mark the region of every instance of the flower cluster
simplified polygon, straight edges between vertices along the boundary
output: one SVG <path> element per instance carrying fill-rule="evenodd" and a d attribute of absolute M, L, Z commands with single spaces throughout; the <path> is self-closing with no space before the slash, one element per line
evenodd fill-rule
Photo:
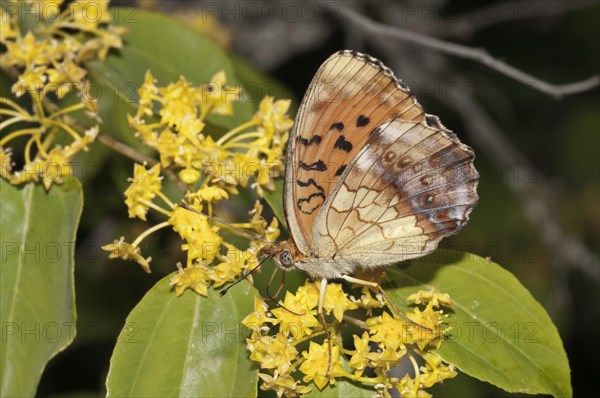
<path fill-rule="evenodd" d="M 308 282 L 294 294 L 287 292 L 279 307 L 270 310 L 262 298 L 256 299 L 254 311 L 243 320 L 243 324 L 253 331 L 246 345 L 251 353 L 249 357 L 260 365 L 261 390 L 274 390 L 278 396 L 297 396 L 311 391 L 310 381 L 320 390 L 339 379 L 345 379 L 371 386 L 380 396 L 389 397 L 391 389 L 397 389 L 402 397 L 425 397 L 430 396 L 424 389 L 456 375 L 453 366 L 444 364 L 434 351 L 439 348 L 447 331 L 443 325 L 444 313 L 441 307 L 452 305 L 449 296 L 435 291 L 422 291 L 407 298 L 416 303 L 411 312 L 394 316 L 385 310 L 379 315 L 370 317 L 366 315 L 375 308 L 384 308 L 386 300 L 379 294 L 372 295 L 368 287 L 363 288 L 359 299 L 345 293 L 340 284 L 329 284 L 325 292 L 323 308 L 327 324 L 324 328 L 318 319 L 317 312 L 319 289 L 316 283 Z M 353 335 L 353 342 L 342 341 L 340 330 L 342 323 L 358 325 L 364 331 Z M 400 378 L 391 376 L 390 370 L 404 359 L 409 360 L 414 369 Z M 354 317 L 362 313 L 367 316 L 365 322 Z"/>
<path fill-rule="evenodd" d="M 187 196 L 198 203 L 205 202 L 208 206 L 238 192 L 237 187 L 247 187 L 250 181 L 254 181 L 251 187 L 262 196 L 263 189 L 274 190 L 273 179 L 280 175 L 283 165 L 281 161 L 284 148 L 293 121 L 287 117 L 290 100 L 274 100 L 270 97 L 264 97 L 255 116 L 218 138 L 204 131 L 206 117 L 212 114 L 231 116 L 233 112 L 232 102 L 237 99 L 240 89 L 226 85 L 226 72 L 220 71 L 212 77 L 211 82 L 194 88 L 183 78 L 164 87 L 158 87 L 151 73 L 147 71 L 143 86 L 139 90 L 140 106 L 136 115 L 129 115 L 129 123 L 144 143 L 158 151 L 162 167 L 175 167 L 181 181 L 190 186 L 202 180 L 199 188 Z"/>
<path fill-rule="evenodd" d="M 0 97 L 0 113 L 4 120 L 0 124 L 0 130 L 5 131 L 11 125 L 14 129 L 0 140 L 1 177 L 15 184 L 30 182 L 42 182 L 47 190 L 55 183 L 62 183 L 64 177 L 69 177 L 72 172 L 69 160 L 78 152 L 87 148 L 97 135 L 100 123 L 96 101 L 89 94 L 90 83 L 85 80 L 86 71 L 82 65 L 86 61 L 105 58 L 109 49 L 122 47 L 121 36 L 124 30 L 111 24 L 111 17 L 108 11 L 108 0 L 84 0 L 62 5 L 63 0 L 29 1 L 10 2 L 6 7 L 0 7 L 0 44 L 7 49 L 0 59 L 0 67 L 16 80 L 10 91 L 18 98 L 28 93 L 33 104 L 31 112 L 9 98 Z M 28 137 L 25 147 L 23 168 L 18 171 L 13 170 L 12 150 L 5 145 L 17 137 Z M 77 125 L 69 114 L 80 110 L 86 112 L 95 125 L 89 126 Z M 75 104 L 60 108 L 51 99 L 61 99 L 74 88 L 77 94 Z M 65 137 L 71 141 L 69 145 L 54 144 L 57 140 L 63 142 Z M 22 16 L 26 15 L 35 18 L 35 25 Z"/>
<path fill-rule="evenodd" d="M 165 216 L 166 220 L 148 229 L 128 245 L 128 252 L 121 249 L 125 243 L 122 239 L 103 247 L 114 256 L 136 261 L 149 273 L 149 260 L 139 255 L 139 244 L 148 235 L 162 228 L 171 227 L 183 239 L 182 250 L 187 252 L 187 262 L 171 280 L 177 295 L 181 295 L 187 287 L 206 297 L 209 284 L 218 287 L 239 277 L 245 270 L 257 264 L 258 249 L 265 241 L 272 242 L 280 235 L 279 226 L 276 218 L 269 223 L 262 217 L 263 207 L 257 199 L 247 222 L 231 224 L 220 223 L 208 218 L 214 216 L 215 207 L 241 188 L 251 190 L 261 197 L 264 191 L 274 189 L 273 181 L 283 170 L 283 150 L 293 121 L 286 115 L 291 102 L 265 97 L 253 117 L 219 136 L 205 119 L 211 115 L 233 116 L 233 103 L 238 97 L 239 89 L 228 85 L 224 71 L 218 71 L 209 83 L 193 86 L 183 78 L 164 87 L 158 86 L 150 71 L 146 73 L 144 83 L 139 90 L 139 107 L 135 115 L 128 115 L 129 123 L 143 143 L 157 151 L 161 162 L 151 166 L 136 164 L 125 195 L 130 217 L 146 220 L 148 211 L 153 210 Z M 183 191 L 186 203 L 201 215 L 174 204 L 163 191 L 163 176 L 168 172 Z M 222 235 L 224 228 L 247 237 L 254 238 L 247 249 L 242 250 L 227 242 Z"/>

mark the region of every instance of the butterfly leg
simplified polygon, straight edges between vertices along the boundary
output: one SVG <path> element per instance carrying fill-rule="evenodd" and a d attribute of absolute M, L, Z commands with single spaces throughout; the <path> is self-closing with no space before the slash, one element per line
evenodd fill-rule
<path fill-rule="evenodd" d="M 284 306 L 280 305 L 276 299 L 279 295 L 285 283 L 285 273 L 282 274 L 282 279 L 281 284 L 275 293 L 274 297 L 270 294 L 269 289 L 269 287 L 273 281 L 275 275 L 277 271 L 277 268 L 275 268 L 267 284 L 266 289 L 266 294 L 269 299 L 275 304 L 275 306 L 282 308 L 291 313 L 295 315 L 299 316 L 303 315 L 290 310 Z"/>
<path fill-rule="evenodd" d="M 320 283 L 318 305 L 318 313 L 319 319 L 324 329 L 326 337 L 328 344 L 328 363 L 327 370 L 325 376 L 329 377 L 332 361 L 332 345 L 330 333 L 326 323 L 323 311 L 323 306 L 324 300 L 327 284 L 327 279 L 323 278 Z"/>
<path fill-rule="evenodd" d="M 286 273 L 284 272 L 282 272 L 281 281 L 280 280 L 280 285 L 275 293 L 275 297 L 278 297 L 285 286 L 285 279 Z"/>
<path fill-rule="evenodd" d="M 394 311 L 396 315 L 400 315 L 403 319 L 418 327 L 423 329 L 430 330 L 429 328 L 419 324 L 413 321 L 407 317 L 405 313 L 400 310 L 393 301 L 384 290 L 379 283 L 360 279 L 349 276 L 344 274 L 341 278 L 350 283 L 353 283 L 377 289 L 382 295 L 384 300 L 390 309 Z"/>

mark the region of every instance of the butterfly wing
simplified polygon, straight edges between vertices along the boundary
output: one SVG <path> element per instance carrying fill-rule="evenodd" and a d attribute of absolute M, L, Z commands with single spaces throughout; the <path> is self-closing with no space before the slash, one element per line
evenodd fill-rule
<path fill-rule="evenodd" d="M 379 61 L 367 55 L 347 50 L 336 53 L 323 63 L 313 79 L 301 104 L 289 142 L 286 164 L 284 192 L 284 208 L 291 235 L 299 250 L 305 254 L 313 251 L 313 228 L 317 215 L 347 166 L 368 140 L 375 127 L 391 119 L 423 121 L 425 116 L 421 107 L 403 84 Z"/>
<path fill-rule="evenodd" d="M 315 255 L 320 258 L 344 259 L 366 268 L 387 265 L 426 254 L 434 250 L 443 237 L 457 233 L 467 222 L 469 214 L 478 200 L 476 189 L 479 177 L 473 165 L 474 154 L 469 147 L 461 143 L 455 135 L 444 128 L 436 117 L 427 115 L 426 122 L 417 123 L 394 119 L 379 126 L 350 164 L 324 205 L 316 220 L 313 238 L 316 250 Z"/>

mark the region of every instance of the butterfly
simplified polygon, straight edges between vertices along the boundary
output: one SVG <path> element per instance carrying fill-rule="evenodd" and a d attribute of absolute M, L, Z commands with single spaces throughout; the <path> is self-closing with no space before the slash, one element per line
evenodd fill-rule
<path fill-rule="evenodd" d="M 283 191 L 284 211 L 290 234 L 290 240 L 264 247 L 261 253 L 272 257 L 277 266 L 285 270 L 298 269 L 321 281 L 319 309 L 321 315 L 324 293 L 328 280 L 341 279 L 373 286 L 378 285 L 352 277 L 358 270 L 382 267 L 425 255 L 435 250 L 442 238 L 455 234 L 464 227 L 478 199 L 476 190 L 479 178 L 473 163 L 475 155 L 471 148 L 461 143 L 455 134 L 442 125 L 438 117 L 426 113 L 407 87 L 378 59 L 355 51 L 345 50 L 334 54 L 321 65 L 302 100 L 288 144 Z"/>

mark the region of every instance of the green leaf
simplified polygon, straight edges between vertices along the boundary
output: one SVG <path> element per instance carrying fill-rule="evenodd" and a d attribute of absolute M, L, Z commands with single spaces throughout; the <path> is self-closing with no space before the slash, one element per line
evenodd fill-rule
<path fill-rule="evenodd" d="M 283 209 L 283 179 L 279 178 L 274 180 L 275 189 L 274 191 L 264 190 L 264 200 L 268 203 L 274 214 L 278 219 L 280 223 L 284 228 L 288 228 L 287 225 Z"/>
<path fill-rule="evenodd" d="M 2 238 L 2 259 L 0 267 L 0 322 L 2 329 L 2 340 L 0 344 L 0 376 L 1 396 L 33 396 L 43 370 L 49 360 L 71 343 L 74 339 L 76 318 L 73 283 L 75 234 L 82 209 L 82 190 L 78 180 L 69 181 L 60 186 L 55 185 L 47 193 L 41 185 L 29 184 L 17 188 L 0 179 L 0 195 L 2 204 L 0 230 Z"/>
<path fill-rule="evenodd" d="M 534 394 L 550 394 L 556 397 L 572 397 L 568 359 L 556 328 L 544 309 L 520 283 L 513 275 L 495 263 L 471 254 L 447 250 L 439 250 L 432 254 L 410 262 L 409 266 L 401 272 L 387 273 L 394 288 L 386 291 L 402 308 L 407 308 L 406 297 L 420 289 L 434 289 L 449 294 L 453 302 L 450 316 L 447 321 L 452 328 L 439 353 L 444 360 L 457 366 L 462 372 L 511 392 Z"/>
<path fill-rule="evenodd" d="M 161 87 L 176 81 L 182 76 L 188 81 L 196 85 L 209 82 L 213 75 L 220 70 L 225 70 L 228 83 L 233 86 L 239 83 L 235 75 L 234 69 L 230 61 L 222 50 L 208 38 L 199 32 L 168 16 L 131 8 L 111 8 L 114 24 L 126 28 L 127 32 L 124 36 L 124 45 L 122 49 L 111 51 L 106 60 L 90 62 L 88 66 L 92 83 L 91 95 L 99 99 L 100 115 L 103 120 L 102 131 L 126 141 L 126 137 L 131 130 L 127 123 L 126 114 L 135 114 L 138 100 L 137 91 L 143 81 L 146 71 L 150 70 Z M 242 101 L 233 104 L 234 116 L 212 115 L 208 117 L 206 131 L 217 126 L 230 129 L 251 118 L 258 104 Z"/>
<path fill-rule="evenodd" d="M 210 288 L 208 299 L 188 290 L 179 298 L 169 287 L 170 275 L 159 281 L 145 296 L 131 312 L 119 337 L 111 359 L 107 383 L 107 395 L 115 397 L 172 396 L 256 396 L 258 369 L 251 362 L 244 342 L 251 332 L 239 322 L 252 311 L 257 290 L 247 284 L 237 286 L 221 298 Z"/>

